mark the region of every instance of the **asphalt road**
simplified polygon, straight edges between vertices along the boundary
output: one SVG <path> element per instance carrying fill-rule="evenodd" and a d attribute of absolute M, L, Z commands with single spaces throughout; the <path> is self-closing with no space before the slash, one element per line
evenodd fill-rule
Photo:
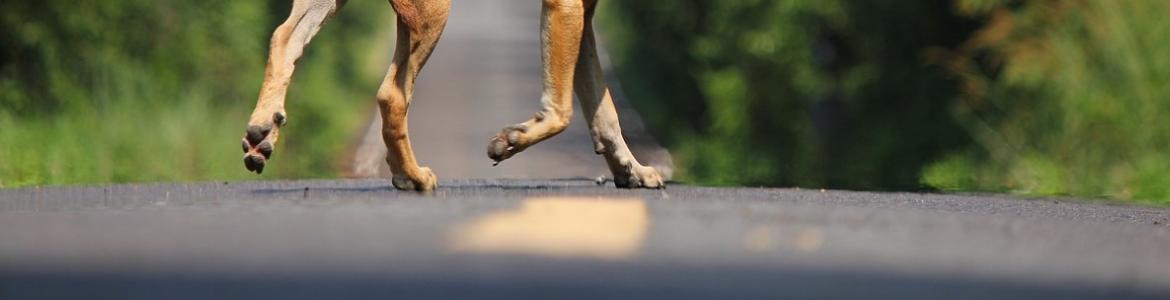
<path fill-rule="evenodd" d="M 536 111 L 539 97 L 538 7 L 499 0 L 456 1 L 446 33 L 418 84 L 409 124 L 420 160 L 434 169 L 442 180 L 438 192 L 423 194 L 394 191 L 386 180 L 223 182 L 42 188 L 0 190 L 0 299 L 415 298 L 945 298 L 949 299 L 1020 298 L 1170 298 L 1170 210 L 1053 199 L 1022 200 L 1001 197 L 776 189 L 691 187 L 675 184 L 664 190 L 619 190 L 589 180 L 607 172 L 601 159 L 594 154 L 579 114 L 566 132 L 492 168 L 483 151 L 488 139 L 503 126 L 523 120 Z M 666 170 L 671 158 L 644 131 L 635 113 L 619 98 L 623 127 L 639 158 Z M 376 128 L 354 155 L 353 173 L 360 176 L 385 176 Z M 522 178 L 511 179 L 454 180 L 450 178 Z"/>
<path fill-rule="evenodd" d="M 431 297 L 534 298 L 557 297 L 715 298 L 836 297 L 863 298 L 1170 298 L 1170 210 L 1057 199 L 1013 199 L 1004 197 L 747 188 L 708 188 L 673 185 L 664 190 L 620 190 L 585 179 L 542 181 L 518 180 L 444 180 L 439 191 L 429 194 L 394 191 L 384 180 L 304 181 L 128 185 L 0 190 L 0 298 L 246 298 Z"/>

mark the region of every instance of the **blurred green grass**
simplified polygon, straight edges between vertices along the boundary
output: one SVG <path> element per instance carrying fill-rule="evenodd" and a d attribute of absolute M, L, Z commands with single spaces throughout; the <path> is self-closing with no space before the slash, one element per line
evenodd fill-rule
<path fill-rule="evenodd" d="M 961 53 L 952 68 L 970 89 L 953 108 L 953 114 L 966 125 L 977 146 L 970 152 L 958 152 L 924 170 L 923 182 L 947 190 L 990 189 L 1004 190 L 1023 194 L 1096 196 L 1170 204 L 1170 131 L 1163 116 L 1170 112 L 1170 58 L 1160 54 L 1170 51 L 1170 25 L 1161 12 L 1170 11 L 1170 1 L 1040 1 L 1009 10 L 986 4 L 985 0 L 965 8 L 964 14 L 987 17 L 990 24 L 1012 24 L 1012 30 L 990 28 L 985 34 L 1003 36 L 972 41 L 971 48 L 982 48 L 1003 62 L 995 76 L 980 75 L 965 53 Z"/>
<path fill-rule="evenodd" d="M 291 124 L 284 130 L 273 163 L 262 176 L 249 175 L 242 166 L 239 140 L 259 90 L 271 32 L 287 15 L 291 1 L 238 1 L 122 0 L 77 2 L 52 0 L 9 3 L 0 12 L 0 147 L 0 187 L 86 183 L 331 177 L 338 176 L 337 160 L 374 106 L 372 100 L 391 53 L 393 14 L 386 2 L 360 1 L 348 4 L 320 33 L 300 63 L 287 101 Z"/>
<path fill-rule="evenodd" d="M 1005 192 L 1033 196 L 1098 197 L 1170 205 L 1170 128 L 1162 116 L 1170 112 L 1170 55 L 1170 21 L 1161 15 L 1170 10 L 1170 2 L 1153 0 L 1118 1 L 1100 0 L 960 0 L 938 1 L 757 0 L 701 1 L 650 0 L 605 2 L 599 20 L 625 89 L 652 129 L 676 155 L 679 180 L 697 184 L 825 187 L 851 189 Z"/>

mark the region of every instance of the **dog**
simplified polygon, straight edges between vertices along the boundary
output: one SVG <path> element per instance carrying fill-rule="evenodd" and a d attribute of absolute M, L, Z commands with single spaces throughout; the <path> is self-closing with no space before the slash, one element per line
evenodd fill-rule
<path fill-rule="evenodd" d="M 622 134 L 615 106 L 603 76 L 597 53 L 592 20 L 598 0 L 542 0 L 541 41 L 543 72 L 543 87 L 540 110 L 528 121 L 504 127 L 487 145 L 487 156 L 497 163 L 565 130 L 569 124 L 572 111 L 572 99 L 575 92 L 584 111 L 596 153 L 603 156 L 613 176 L 615 185 L 620 188 L 660 188 L 664 186 L 663 176 L 655 168 L 640 164 L 630 151 Z M 382 135 L 388 151 L 387 159 L 392 175 L 392 185 L 399 190 L 429 191 L 437 188 L 437 178 L 432 169 L 419 165 L 412 150 L 406 120 L 417 76 L 424 66 L 441 38 L 451 6 L 451 0 L 388 0 L 396 14 L 397 38 L 392 63 L 376 95 L 382 118 Z M 289 119 L 283 105 L 296 63 L 314 35 L 345 4 L 346 0 L 294 0 L 292 10 L 287 20 L 276 28 L 271 39 L 267 65 L 258 101 L 249 120 L 242 143 L 245 167 L 250 171 L 261 173 L 273 151 L 280 130 Z"/>

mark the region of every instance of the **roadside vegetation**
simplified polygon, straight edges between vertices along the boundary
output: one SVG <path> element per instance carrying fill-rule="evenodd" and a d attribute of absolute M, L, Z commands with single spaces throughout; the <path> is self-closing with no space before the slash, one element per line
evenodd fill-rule
<path fill-rule="evenodd" d="M 652 130 L 675 154 L 679 181 L 705 185 L 791 186 L 878 190 L 928 190 L 1098 197 L 1170 204 L 1170 109 L 1170 23 L 1162 14 L 1170 10 L 1170 1 L 1042 0 L 851 1 L 847 0 L 640 0 L 602 2 L 598 22 L 625 90 Z M 289 97 L 290 125 L 276 152 L 277 161 L 259 178 L 244 171 L 238 142 L 260 86 L 270 32 L 285 18 L 291 1 L 160 0 L 46 1 L 9 2 L 0 13 L 0 187 L 111 182 L 339 177 L 338 156 L 364 121 L 391 51 L 393 14 L 384 1 L 352 1 L 317 37 L 300 64 Z"/>
<path fill-rule="evenodd" d="M 80 1 L 45 0 L 8 2 L 0 13 L 0 187 L 108 182 L 255 179 L 242 166 L 239 142 L 262 81 L 270 33 L 287 15 L 291 0 L 237 1 L 120 0 Z M 349 142 L 350 134 L 362 125 L 388 60 L 393 28 L 392 12 L 384 1 L 353 1 L 317 37 L 298 67 L 289 99 L 290 122 L 277 151 L 279 161 L 258 178 L 329 177 L 338 176 L 335 159 Z"/>
<path fill-rule="evenodd" d="M 1170 203 L 1170 100 L 1170 22 L 1162 15 L 1170 9 L 1168 1 L 1049 0 L 1027 1 L 991 0 L 911 1 L 786 0 L 687 1 L 681 0 L 606 1 L 598 17 L 625 90 L 655 132 L 676 155 L 680 180 L 696 184 L 824 187 L 854 189 L 1008 192 L 1024 195 L 1062 195 Z"/>

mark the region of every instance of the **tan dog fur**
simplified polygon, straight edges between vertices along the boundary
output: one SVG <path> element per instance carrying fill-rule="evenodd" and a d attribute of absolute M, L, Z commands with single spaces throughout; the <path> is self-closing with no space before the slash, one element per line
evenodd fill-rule
<path fill-rule="evenodd" d="M 597 0 L 542 0 L 541 34 L 543 71 L 542 107 L 531 120 L 506 127 L 488 143 L 487 155 L 497 163 L 565 130 L 572 114 L 572 100 L 574 92 L 581 103 L 598 154 L 603 155 L 618 187 L 631 188 L 658 188 L 663 186 L 663 178 L 656 169 L 639 164 L 628 148 L 622 135 L 617 113 L 598 60 L 592 22 Z M 419 166 L 412 150 L 407 127 L 407 115 L 412 98 L 415 80 L 441 37 L 451 5 L 450 0 L 389 0 L 397 15 L 397 43 L 392 63 L 376 97 L 383 116 L 383 137 L 388 150 L 387 160 L 393 175 L 392 183 L 397 189 L 427 191 L 437 187 L 436 175 L 428 168 Z M 293 70 L 306 45 L 326 21 L 344 4 L 345 0 L 294 0 L 293 9 L 288 19 L 273 32 L 267 69 L 258 102 L 249 122 L 243 143 L 245 166 L 252 171 L 261 172 L 277 140 L 279 129 L 285 122 L 284 100 Z"/>

